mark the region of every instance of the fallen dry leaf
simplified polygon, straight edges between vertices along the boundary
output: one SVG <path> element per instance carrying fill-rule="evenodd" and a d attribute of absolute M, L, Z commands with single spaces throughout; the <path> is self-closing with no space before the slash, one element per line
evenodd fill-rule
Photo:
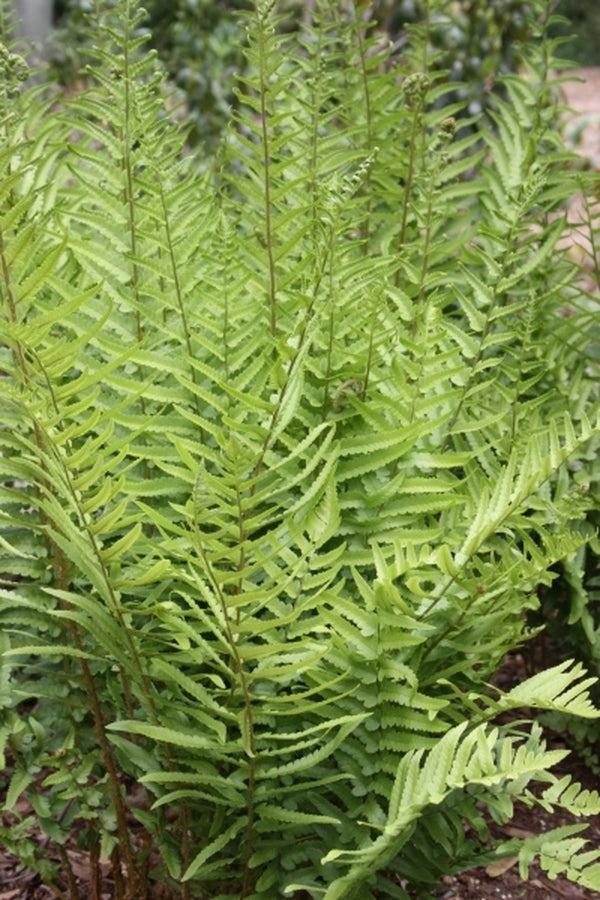
<path fill-rule="evenodd" d="M 506 857 L 495 862 L 487 866 L 485 869 L 486 874 L 490 877 L 498 877 L 502 875 L 511 868 L 518 862 L 518 857 Z"/>
<path fill-rule="evenodd" d="M 508 825 L 501 828 L 503 833 L 510 837 L 523 838 L 534 838 L 538 836 L 538 833 L 533 831 L 513 826 Z"/>

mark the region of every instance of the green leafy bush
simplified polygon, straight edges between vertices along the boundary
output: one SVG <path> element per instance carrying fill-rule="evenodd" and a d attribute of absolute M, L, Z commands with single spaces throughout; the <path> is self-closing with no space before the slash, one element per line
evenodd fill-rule
<path fill-rule="evenodd" d="M 247 0 L 176 0 L 170 3 L 163 0 L 150 0 L 144 6 L 147 13 L 140 22 L 140 28 L 149 32 L 149 41 L 157 52 L 172 85 L 173 103 L 178 104 L 188 128 L 188 142 L 201 143 L 210 150 L 214 150 L 228 122 L 231 107 L 235 105 L 235 79 L 245 66 L 243 48 L 245 40 L 244 24 L 237 14 L 251 5 Z M 48 79 L 71 89 L 87 79 L 87 67 L 93 59 L 94 30 L 86 26 L 91 3 L 86 0 L 68 0 L 62 5 L 48 48 Z M 105 4 L 105 12 L 109 15 L 114 4 Z M 118 28 L 118 15 L 112 23 Z"/>
<path fill-rule="evenodd" d="M 245 41 L 243 22 L 236 14 L 239 10 L 248 9 L 250 5 L 246 0 L 216 3 L 212 0 L 179 0 L 175 4 L 158 0 L 150 6 L 147 22 L 152 34 L 152 43 L 156 47 L 168 73 L 184 98 L 190 138 L 211 147 L 219 140 L 230 116 L 230 109 L 236 102 L 234 91 L 236 77 L 245 67 L 243 48 Z"/>
<path fill-rule="evenodd" d="M 389 6 L 387 15 L 382 18 L 391 34 L 402 44 L 402 35 L 407 26 L 417 24 L 426 29 L 430 52 L 436 54 L 436 67 L 444 71 L 455 86 L 452 96 L 463 101 L 465 109 L 473 115 L 488 109 L 492 100 L 492 92 L 502 88 L 498 77 L 517 71 L 520 64 L 522 47 L 535 36 L 535 15 L 547 16 L 550 12 L 547 3 L 543 7 L 528 0 L 494 0 L 484 3 L 473 0 L 463 0 L 459 3 L 444 0 L 432 3 L 427 0 L 404 0 L 387 3 L 383 0 L 378 5 L 382 12 Z"/>
<path fill-rule="evenodd" d="M 555 12 L 565 19 L 563 21 L 557 20 L 550 31 L 554 35 L 562 35 L 569 39 L 567 47 L 568 55 L 581 66 L 596 66 L 600 64 L 600 57 L 598 49 L 600 38 L 600 9 L 596 3 L 588 3 L 582 4 L 575 0 L 559 0 L 555 7 Z"/>
<path fill-rule="evenodd" d="M 600 851 L 584 849 L 583 825 L 491 847 L 482 810 L 506 823 L 516 799 L 586 815 L 600 811 L 600 798 L 550 771 L 565 753 L 547 749 L 539 727 L 499 715 L 527 708 L 597 719 L 583 667 L 564 661 L 505 693 L 489 686 L 501 658 L 532 635 L 526 618 L 559 563 L 585 546 L 590 495 L 575 465 L 597 441 L 597 379 L 589 364 L 593 308 L 577 287 L 578 269 L 558 247 L 575 178 L 547 105 L 547 44 L 529 47 L 527 76 L 504 79 L 507 100 L 496 99 L 494 137 L 455 133 L 459 105 L 439 110 L 449 85 L 422 68 L 427 56 L 418 34 L 400 66 L 361 23 L 324 0 L 298 33 L 277 29 L 272 3 L 260 2 L 248 22 L 247 74 L 240 82 L 240 110 L 216 159 L 199 164 L 167 117 L 152 54 L 145 54 L 141 16 L 124 3 L 99 25 L 93 83 L 66 108 L 3 81 L 0 230 L 2 357 L 0 518 L 2 741 L 6 778 L 5 811 L 18 819 L 0 838 L 52 884 L 51 848 L 67 868 L 66 839 L 78 834 L 99 880 L 102 860 L 111 859 L 114 897 L 143 899 L 156 881 L 185 898 L 425 897 L 441 876 L 506 855 L 519 855 L 523 878 L 534 855 L 547 870 L 599 890 Z M 18 64 L 7 50 L 2 59 L 7 76 Z M 36 846 L 34 823 L 46 834 L 43 848 Z M 17 812 L 24 794 L 32 813 Z"/>

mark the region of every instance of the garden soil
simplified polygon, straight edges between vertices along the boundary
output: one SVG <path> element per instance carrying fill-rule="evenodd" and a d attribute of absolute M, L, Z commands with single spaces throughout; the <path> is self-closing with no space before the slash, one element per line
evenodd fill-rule
<path fill-rule="evenodd" d="M 438 900 L 600 900 L 600 892 L 584 889 L 562 877 L 550 881 L 535 863 L 530 866 L 528 880 L 521 879 L 517 861 L 509 859 L 496 868 L 482 868 L 446 878 L 434 892 Z M 580 79 L 563 85 L 566 102 L 572 109 L 565 122 L 565 136 L 568 142 L 582 157 L 584 167 L 600 172 L 600 67 L 576 70 L 571 74 Z M 3 851 L 0 845 L 0 900 L 60 900 L 60 896 L 43 884 L 38 876 L 22 866 L 17 858 Z M 108 865 L 101 885 L 91 886 L 87 852 L 76 845 L 76 836 L 62 848 L 63 860 L 67 860 L 75 882 L 69 886 L 65 876 L 58 880 L 64 898 L 86 900 L 96 894 L 100 900 L 113 900 L 114 895 Z M 519 805 L 510 824 L 502 826 L 489 822 L 490 831 L 501 840 L 539 834 L 553 828 L 583 821 L 560 811 L 550 814 L 540 808 L 531 810 Z M 507 690 L 528 676 L 531 662 L 524 654 L 515 653 L 508 656 L 496 679 L 498 686 Z M 590 790 L 599 790 L 600 776 L 591 771 L 575 752 L 571 752 L 558 768 L 557 774 L 567 774 Z M 587 838 L 590 849 L 600 849 L 600 815 L 587 820 L 587 830 L 581 835 Z M 170 890 L 158 884 L 151 900 L 173 900 Z M 562 735 L 548 734 L 548 744 L 553 749 L 566 748 Z M 48 840 L 39 834 L 40 847 L 48 846 L 48 857 L 60 865 L 60 859 L 49 847 Z M 587 253 L 576 237 L 574 252 Z M 578 206 L 575 200 L 570 218 L 575 222 Z M 23 798 L 20 814 L 25 815 L 30 811 Z M 10 826 L 16 821 L 4 818 L 1 824 Z M 599 746 L 596 758 L 600 756 Z"/>

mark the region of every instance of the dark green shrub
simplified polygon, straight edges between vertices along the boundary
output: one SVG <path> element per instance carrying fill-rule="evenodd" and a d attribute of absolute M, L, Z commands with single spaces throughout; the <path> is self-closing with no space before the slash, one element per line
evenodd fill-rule
<path fill-rule="evenodd" d="M 449 81 L 455 84 L 455 89 L 446 99 L 460 100 L 467 114 L 476 115 L 493 107 L 493 93 L 502 90 L 501 76 L 518 71 L 524 45 L 534 37 L 536 16 L 544 18 L 549 14 L 549 5 L 544 8 L 528 0 L 494 0 L 484 3 L 474 0 L 431 2 L 427 0 L 403 0 L 387 4 L 381 1 L 377 6 L 383 9 L 388 8 L 386 27 L 397 42 L 401 54 L 407 27 L 417 25 L 426 29 L 429 51 L 435 58 L 435 69 L 446 72 Z M 487 119 L 486 126 L 491 124 Z"/>
<path fill-rule="evenodd" d="M 215 4 L 212 0 L 179 0 L 175 3 L 156 0 L 149 7 L 148 25 L 152 34 L 152 41 L 174 83 L 183 94 L 191 127 L 190 138 L 196 141 L 200 140 L 211 146 L 219 139 L 230 116 L 230 109 L 236 103 L 234 91 L 235 79 L 244 69 L 244 53 L 245 35 L 243 22 L 235 13 L 250 6 L 249 0 L 232 0 Z"/>
<path fill-rule="evenodd" d="M 581 3 L 577 0 L 559 0 L 555 7 L 555 12 L 567 21 L 557 22 L 550 31 L 553 35 L 566 37 L 570 39 L 566 47 L 566 54 L 580 66 L 600 66 L 600 5 L 596 2 Z"/>
<path fill-rule="evenodd" d="M 234 93 L 235 79 L 245 66 L 243 50 L 245 39 L 244 25 L 237 14 L 250 6 L 249 0 L 230 0 L 223 2 L 208 0 L 176 0 L 168 3 L 163 0 L 150 0 L 144 6 L 147 13 L 140 25 L 151 33 L 151 45 L 156 49 L 175 91 L 174 102 L 179 103 L 188 127 L 188 140 L 202 143 L 209 149 L 214 149 L 230 116 L 230 109 L 236 102 Z M 61 10 L 48 52 L 50 78 L 70 87 L 76 87 L 86 80 L 86 66 L 93 62 L 94 27 L 89 27 L 90 3 L 86 0 L 67 0 Z M 115 4 L 107 4 L 107 10 Z"/>

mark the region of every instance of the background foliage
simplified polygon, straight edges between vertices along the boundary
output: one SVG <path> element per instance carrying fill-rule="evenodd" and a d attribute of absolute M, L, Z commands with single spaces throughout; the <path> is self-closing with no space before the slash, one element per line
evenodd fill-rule
<path fill-rule="evenodd" d="M 361 14 L 379 25 L 383 35 L 394 43 L 396 54 L 401 55 L 407 40 L 407 28 L 418 24 L 427 27 L 431 49 L 437 53 L 437 67 L 447 70 L 449 79 L 456 84 L 454 99 L 460 99 L 472 115 L 488 108 L 490 91 L 499 89 L 498 76 L 516 71 L 519 63 L 521 46 L 533 37 L 532 20 L 534 5 L 530 0 L 495 0 L 491 3 L 447 0 L 426 3 L 421 0 L 380 0 L 361 6 Z M 148 14 L 143 24 L 150 29 L 152 45 L 158 50 L 161 59 L 186 108 L 192 139 L 213 148 L 228 120 L 229 110 L 236 105 L 235 79 L 246 67 L 242 50 L 245 40 L 244 26 L 237 13 L 250 8 L 249 0 L 177 0 L 167 3 L 162 0 L 149 0 L 145 5 Z M 85 16 L 90 7 L 89 0 L 64 0 L 57 8 L 58 21 L 49 50 L 52 76 L 69 85 L 76 84 L 83 76 L 88 59 L 87 43 L 90 32 L 85 26 Z M 573 24 L 556 22 L 550 32 L 555 35 L 577 35 L 565 52 L 581 64 L 598 64 L 597 45 L 600 38 L 599 9 L 593 4 L 574 4 L 561 0 L 556 10 Z M 278 9 L 284 16 L 284 28 L 293 30 L 298 27 L 310 6 L 293 0 L 279 0 Z M 341 3 L 343 16 L 351 16 L 352 3 Z"/>
<path fill-rule="evenodd" d="M 560 0 L 556 7 L 557 14 L 567 19 L 569 24 L 556 22 L 551 32 L 555 35 L 566 35 L 571 39 L 566 48 L 566 53 L 581 66 L 600 66 L 599 40 L 600 36 L 600 6 L 596 1 L 582 4 L 574 0 Z"/>
<path fill-rule="evenodd" d="M 593 200 L 593 181 L 576 170 L 557 133 L 548 82 L 553 46 L 544 40 L 548 7 L 539 2 L 527 27 L 539 38 L 522 52 L 527 76 L 506 75 L 489 111 L 495 129 L 469 130 L 459 118 L 468 102 L 433 64 L 429 30 L 417 28 L 399 56 L 348 7 L 324 1 L 298 29 L 263 1 L 250 12 L 237 110 L 214 157 L 193 155 L 171 117 L 164 78 L 146 44 L 145 16 L 125 4 L 97 9 L 86 89 L 61 104 L 41 86 L 20 91 L 21 59 L 3 51 L 0 255 L 3 377 L 0 472 L 1 692 L 6 814 L 15 817 L 0 838 L 51 884 L 69 873 L 65 842 L 77 835 L 100 884 L 101 860 L 111 860 L 114 896 L 140 899 L 158 886 L 184 898 L 318 898 L 426 897 L 442 875 L 508 855 L 518 855 L 524 879 L 530 860 L 599 890 L 599 851 L 586 847 L 577 827 L 492 847 L 481 810 L 506 823 L 517 797 L 532 807 L 561 806 L 583 816 L 600 810 L 599 797 L 550 772 L 564 753 L 547 750 L 540 728 L 522 718 L 525 708 L 598 719 L 588 695 L 594 681 L 569 660 L 504 693 L 489 686 L 500 659 L 534 633 L 529 618 L 563 566 L 572 584 L 570 619 L 590 626 L 583 561 L 594 538 L 598 436 L 597 280 L 559 246 L 567 228 L 563 207 L 578 186 Z M 594 247 L 597 223 L 590 204 L 586 229 Z"/>
<path fill-rule="evenodd" d="M 235 105 L 235 78 L 244 68 L 243 46 L 245 42 L 244 26 L 236 14 L 250 6 L 248 0 L 232 0 L 217 2 L 206 0 L 177 0 L 168 3 L 161 0 L 153 0 L 145 5 L 147 12 L 143 24 L 151 33 L 152 44 L 157 50 L 185 108 L 190 128 L 190 138 L 212 147 L 220 137 L 228 119 L 230 107 Z M 49 54 L 52 78 L 71 86 L 85 79 L 85 67 L 89 61 L 90 30 L 85 26 L 90 4 L 85 0 L 72 0 L 63 7 L 50 43 Z"/>

